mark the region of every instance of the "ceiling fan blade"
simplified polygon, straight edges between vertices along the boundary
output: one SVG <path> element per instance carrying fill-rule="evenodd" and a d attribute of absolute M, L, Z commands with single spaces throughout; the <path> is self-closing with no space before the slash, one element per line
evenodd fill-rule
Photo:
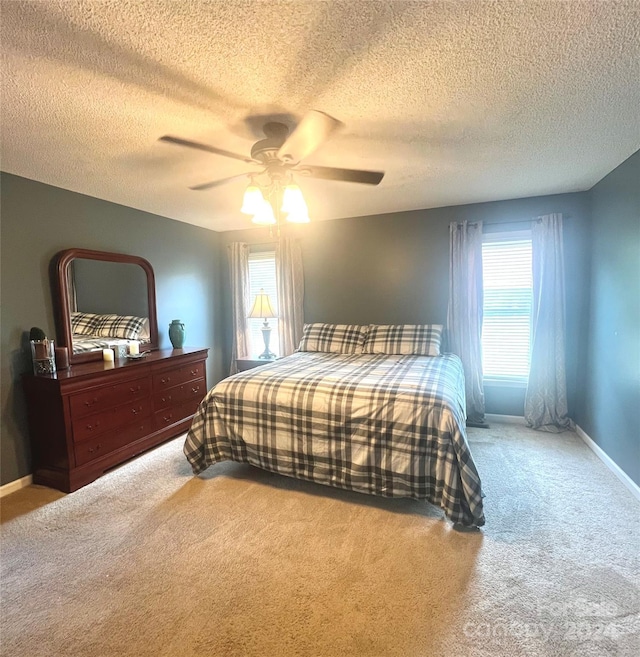
<path fill-rule="evenodd" d="M 297 170 L 315 178 L 340 181 L 359 183 L 373 185 L 378 185 L 384 177 L 384 172 L 357 170 L 329 167 L 317 166 L 305 166 Z"/>
<path fill-rule="evenodd" d="M 191 190 L 200 191 L 211 189 L 225 184 L 235 179 L 246 177 L 250 174 L 243 173 L 214 181 L 193 186 L 188 188 Z"/>
<path fill-rule="evenodd" d="M 159 138 L 159 140 L 165 142 L 187 147 L 239 160 L 248 163 L 255 163 L 255 161 L 248 157 L 237 154 L 229 151 L 204 144 L 176 137 L 166 135 Z"/>
<path fill-rule="evenodd" d="M 299 162 L 311 154 L 337 129 L 342 126 L 342 122 L 321 111 L 311 110 L 302 119 L 295 130 L 286 140 L 278 152 L 278 157 L 285 162 Z"/>

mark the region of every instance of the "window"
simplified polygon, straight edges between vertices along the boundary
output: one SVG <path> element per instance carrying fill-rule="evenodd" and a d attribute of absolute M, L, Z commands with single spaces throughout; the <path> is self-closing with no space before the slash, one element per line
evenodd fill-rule
<path fill-rule="evenodd" d="M 250 253 L 249 258 L 250 300 L 249 312 L 253 306 L 256 295 L 263 289 L 268 296 L 276 313 L 278 312 L 275 251 Z M 264 320 L 251 317 L 248 321 L 250 336 L 251 357 L 256 357 L 264 351 L 264 342 L 261 330 Z M 278 354 L 279 347 L 278 326 L 278 319 L 274 318 L 268 320 L 271 329 L 270 344 L 270 350 Z"/>
<path fill-rule="evenodd" d="M 532 247 L 530 230 L 515 232 L 484 235 L 482 246 L 484 298 L 482 339 L 483 359 L 483 371 L 485 380 L 526 385 L 529 373 L 530 363 L 531 316 L 532 304 Z"/>

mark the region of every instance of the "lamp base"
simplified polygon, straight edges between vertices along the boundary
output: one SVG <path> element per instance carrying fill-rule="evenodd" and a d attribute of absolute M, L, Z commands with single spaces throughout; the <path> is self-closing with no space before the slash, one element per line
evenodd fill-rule
<path fill-rule="evenodd" d="M 269 350 L 269 346 L 271 329 L 266 319 L 265 319 L 263 327 L 261 329 L 263 336 L 265 347 L 264 351 L 257 357 L 260 359 L 269 360 L 273 360 L 276 358 L 276 354 Z"/>

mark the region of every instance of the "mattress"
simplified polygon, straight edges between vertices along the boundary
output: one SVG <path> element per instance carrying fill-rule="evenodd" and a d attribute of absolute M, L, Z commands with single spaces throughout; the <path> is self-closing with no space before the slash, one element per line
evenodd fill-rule
<path fill-rule="evenodd" d="M 184 445 L 184 452 L 196 475 L 213 464 L 225 460 L 244 462 L 279 474 L 374 495 L 423 499 L 441 507 L 450 521 L 469 526 L 484 525 L 481 482 L 466 438 L 464 380 L 460 358 L 450 354 L 434 357 L 407 355 L 354 355 L 300 352 L 266 365 L 230 376 L 213 387 L 199 406 Z"/>

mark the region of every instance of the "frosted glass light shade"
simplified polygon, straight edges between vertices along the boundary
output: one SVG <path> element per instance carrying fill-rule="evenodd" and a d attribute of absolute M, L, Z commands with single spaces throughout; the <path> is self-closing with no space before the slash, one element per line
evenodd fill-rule
<path fill-rule="evenodd" d="M 307 212 L 292 212 L 287 215 L 287 221 L 293 223 L 310 223 L 310 219 Z"/>
<path fill-rule="evenodd" d="M 248 215 L 257 214 L 260 210 L 265 200 L 261 191 L 256 185 L 250 184 L 245 191 L 243 199 L 243 204 L 241 208 L 241 212 Z"/>
<path fill-rule="evenodd" d="M 253 223 L 261 225 L 272 225 L 276 224 L 276 219 L 274 215 L 273 210 L 270 203 L 263 199 L 262 203 L 255 213 L 252 219 Z"/>
<path fill-rule="evenodd" d="M 294 184 L 290 184 L 285 187 L 283 197 L 283 201 L 281 210 L 286 213 L 301 215 L 308 215 L 308 209 L 300 188 Z"/>

